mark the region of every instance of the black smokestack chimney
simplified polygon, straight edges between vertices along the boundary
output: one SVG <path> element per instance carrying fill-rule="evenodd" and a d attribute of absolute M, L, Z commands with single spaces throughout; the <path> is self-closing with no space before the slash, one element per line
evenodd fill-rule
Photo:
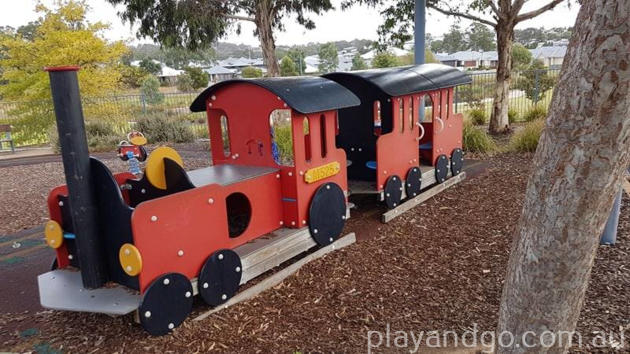
<path fill-rule="evenodd" d="M 79 67 L 53 67 L 46 69 L 49 73 L 53 101 L 66 181 L 69 193 L 69 200 L 76 240 L 77 254 L 81 271 L 83 286 L 88 289 L 101 287 L 107 280 L 107 274 L 98 227 L 96 199 L 93 190 L 93 183 L 90 166 L 90 161 L 80 97 L 77 74 Z"/>

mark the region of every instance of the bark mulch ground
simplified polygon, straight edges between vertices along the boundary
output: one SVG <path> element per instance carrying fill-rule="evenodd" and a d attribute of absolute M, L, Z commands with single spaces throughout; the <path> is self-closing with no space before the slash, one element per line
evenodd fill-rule
<path fill-rule="evenodd" d="M 391 332 L 390 348 L 386 347 L 385 336 L 379 351 L 394 352 L 395 331 L 411 331 L 452 330 L 460 333 L 475 328 L 481 331 L 495 329 L 502 285 L 513 230 L 520 214 L 524 192 L 531 164 L 529 155 L 502 155 L 490 159 L 488 170 L 476 178 L 464 181 L 386 225 L 370 222 L 377 217 L 359 209 L 360 219 L 352 219 L 347 228 L 351 231 L 366 223 L 373 226 L 360 228 L 371 235 L 356 244 L 328 255 L 303 267 L 298 274 L 251 300 L 234 306 L 199 322 L 188 320 L 171 335 L 157 338 L 147 336 L 131 317 L 113 318 L 101 315 L 47 311 L 38 313 L 5 314 L 0 317 L 0 349 L 20 351 L 61 349 L 65 352 L 202 352 L 213 350 L 223 352 L 363 352 L 367 350 L 368 331 Z M 598 254 L 579 327 L 586 343 L 597 330 L 618 331 L 620 326 L 630 329 L 630 236 L 630 199 L 624 198 L 618 246 L 601 248 Z M 202 304 L 196 304 L 192 317 L 207 310 Z"/>

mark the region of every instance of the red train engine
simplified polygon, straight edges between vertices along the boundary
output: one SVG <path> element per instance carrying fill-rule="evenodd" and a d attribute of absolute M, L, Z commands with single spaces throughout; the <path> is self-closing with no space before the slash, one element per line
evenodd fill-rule
<path fill-rule="evenodd" d="M 39 276 L 40 298 L 43 306 L 56 309 L 122 314 L 137 310 L 140 323 L 150 334 L 164 334 L 181 324 L 191 310 L 193 296 L 198 293 L 211 306 L 221 305 L 234 295 L 240 284 L 253 276 L 244 274 L 248 269 L 237 252 L 238 247 L 281 228 L 302 228 L 309 231 L 315 244 L 322 246 L 332 242 L 341 234 L 347 215 L 346 153 L 334 145 L 337 126 L 337 109 L 359 104 L 358 98 L 339 84 L 317 76 L 292 79 L 234 80 L 222 82 L 205 90 L 191 105 L 191 111 L 207 111 L 213 166 L 185 172 L 180 156 L 171 148 L 161 147 L 149 154 L 144 176 L 139 180 L 127 173 L 112 175 L 104 163 L 90 158 L 89 182 L 95 197 L 97 232 L 89 236 L 99 254 L 82 258 L 85 237 L 77 226 L 78 218 L 66 186 L 54 188 L 48 199 L 51 219 L 46 226 L 47 243 L 57 251 L 57 269 Z M 277 116 L 284 120 L 291 131 L 293 164 L 279 160 L 269 119 Z M 92 268 L 100 268 L 95 290 L 84 291 L 85 273 Z"/>

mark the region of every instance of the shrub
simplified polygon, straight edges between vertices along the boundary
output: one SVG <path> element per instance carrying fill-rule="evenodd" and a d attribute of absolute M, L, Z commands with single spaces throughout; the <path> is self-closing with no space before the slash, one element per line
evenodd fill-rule
<path fill-rule="evenodd" d="M 177 81 L 176 83 L 177 89 L 181 92 L 191 92 L 194 90 L 192 78 L 186 73 L 183 73 L 177 77 Z"/>
<path fill-rule="evenodd" d="M 254 67 L 250 66 L 243 69 L 242 68 L 241 76 L 244 78 L 259 78 L 263 76 L 263 73 L 261 69 Z"/>
<path fill-rule="evenodd" d="M 195 138 L 193 133 L 185 121 L 172 119 L 166 117 L 158 114 L 157 116 L 140 118 L 135 125 L 135 129 L 143 133 L 147 139 L 149 143 L 170 142 L 180 143 L 187 142 L 192 142 Z"/>
<path fill-rule="evenodd" d="M 105 122 L 93 121 L 87 121 L 85 126 L 88 148 L 90 152 L 107 151 L 112 151 L 116 149 L 118 144 L 124 138 L 119 134 L 117 134 L 113 126 Z M 57 153 L 61 151 L 59 139 L 56 125 L 53 124 L 47 131 L 48 137 L 53 150 Z"/>
<path fill-rule="evenodd" d="M 477 153 L 488 153 L 493 152 L 496 148 L 496 143 L 485 130 L 479 127 L 473 125 L 472 123 L 468 121 L 464 123 L 463 134 L 463 148 L 465 151 Z"/>
<path fill-rule="evenodd" d="M 482 125 L 486 123 L 487 119 L 486 115 L 486 111 L 484 109 L 476 108 L 468 111 L 468 114 L 470 119 L 473 124 L 478 125 Z"/>
<path fill-rule="evenodd" d="M 152 75 L 148 75 L 143 79 L 140 90 L 145 99 L 147 103 L 152 104 L 157 104 L 161 103 L 164 99 L 164 95 L 159 91 L 160 83 L 159 79 Z"/>
<path fill-rule="evenodd" d="M 510 125 L 518 120 L 518 111 L 512 108 L 511 107 L 508 111 L 508 118 Z"/>
<path fill-rule="evenodd" d="M 537 119 L 526 124 L 526 125 L 522 130 L 518 131 L 514 134 L 510 140 L 509 146 L 511 150 L 519 152 L 534 152 L 537 148 L 540 137 L 544 127 L 545 123 L 544 119 Z"/>
<path fill-rule="evenodd" d="M 187 67 L 183 69 L 190 78 L 192 83 L 192 89 L 197 89 L 204 88 L 208 86 L 209 78 L 209 74 L 204 71 L 200 68 L 194 67 Z"/>
<path fill-rule="evenodd" d="M 544 119 L 547 115 L 547 109 L 545 106 L 538 104 L 540 105 L 535 105 L 529 108 L 527 111 L 524 115 L 524 117 L 525 121 L 530 122 L 534 121 L 538 119 Z"/>

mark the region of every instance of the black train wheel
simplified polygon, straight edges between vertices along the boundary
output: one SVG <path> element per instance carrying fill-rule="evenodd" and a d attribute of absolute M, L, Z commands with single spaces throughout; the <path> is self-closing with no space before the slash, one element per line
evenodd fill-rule
<path fill-rule="evenodd" d="M 389 177 L 386 182 L 384 191 L 385 195 L 384 197 L 386 204 L 389 209 L 392 209 L 399 205 L 402 197 L 402 190 L 403 192 L 402 182 L 401 178 L 395 175 Z"/>
<path fill-rule="evenodd" d="M 408 171 L 405 182 L 405 187 L 407 198 L 412 198 L 416 196 L 420 193 L 421 189 L 421 185 L 422 175 L 421 171 L 419 167 L 413 167 Z"/>
<path fill-rule="evenodd" d="M 462 172 L 463 164 L 463 151 L 459 148 L 455 148 L 451 154 L 451 171 L 453 176 L 455 176 Z"/>
<path fill-rule="evenodd" d="M 165 335 L 181 324 L 189 314 L 192 308 L 193 298 L 193 291 L 191 283 L 187 277 L 178 273 L 167 273 L 155 279 L 147 289 L 144 294 L 138 309 L 140 322 L 144 329 L 150 334 L 156 336 Z"/>
<path fill-rule="evenodd" d="M 214 252 L 206 261 L 200 272 L 198 279 L 198 289 L 201 296 L 207 304 L 214 307 L 224 303 L 236 293 L 240 284 L 242 272 L 242 266 L 240 258 L 234 251 L 227 249 L 223 249 Z"/>
<path fill-rule="evenodd" d="M 439 155 L 436 161 L 435 166 L 435 173 L 436 181 L 438 184 L 443 183 L 446 179 L 448 175 L 448 161 L 449 163 L 447 156 L 442 154 L 443 155 Z"/>
<path fill-rule="evenodd" d="M 316 191 L 312 198 L 309 209 L 309 230 L 314 240 L 321 246 L 325 246 L 333 242 L 341 233 L 345 224 L 346 214 L 346 200 L 342 189 L 336 183 L 327 183 L 320 186 Z"/>

